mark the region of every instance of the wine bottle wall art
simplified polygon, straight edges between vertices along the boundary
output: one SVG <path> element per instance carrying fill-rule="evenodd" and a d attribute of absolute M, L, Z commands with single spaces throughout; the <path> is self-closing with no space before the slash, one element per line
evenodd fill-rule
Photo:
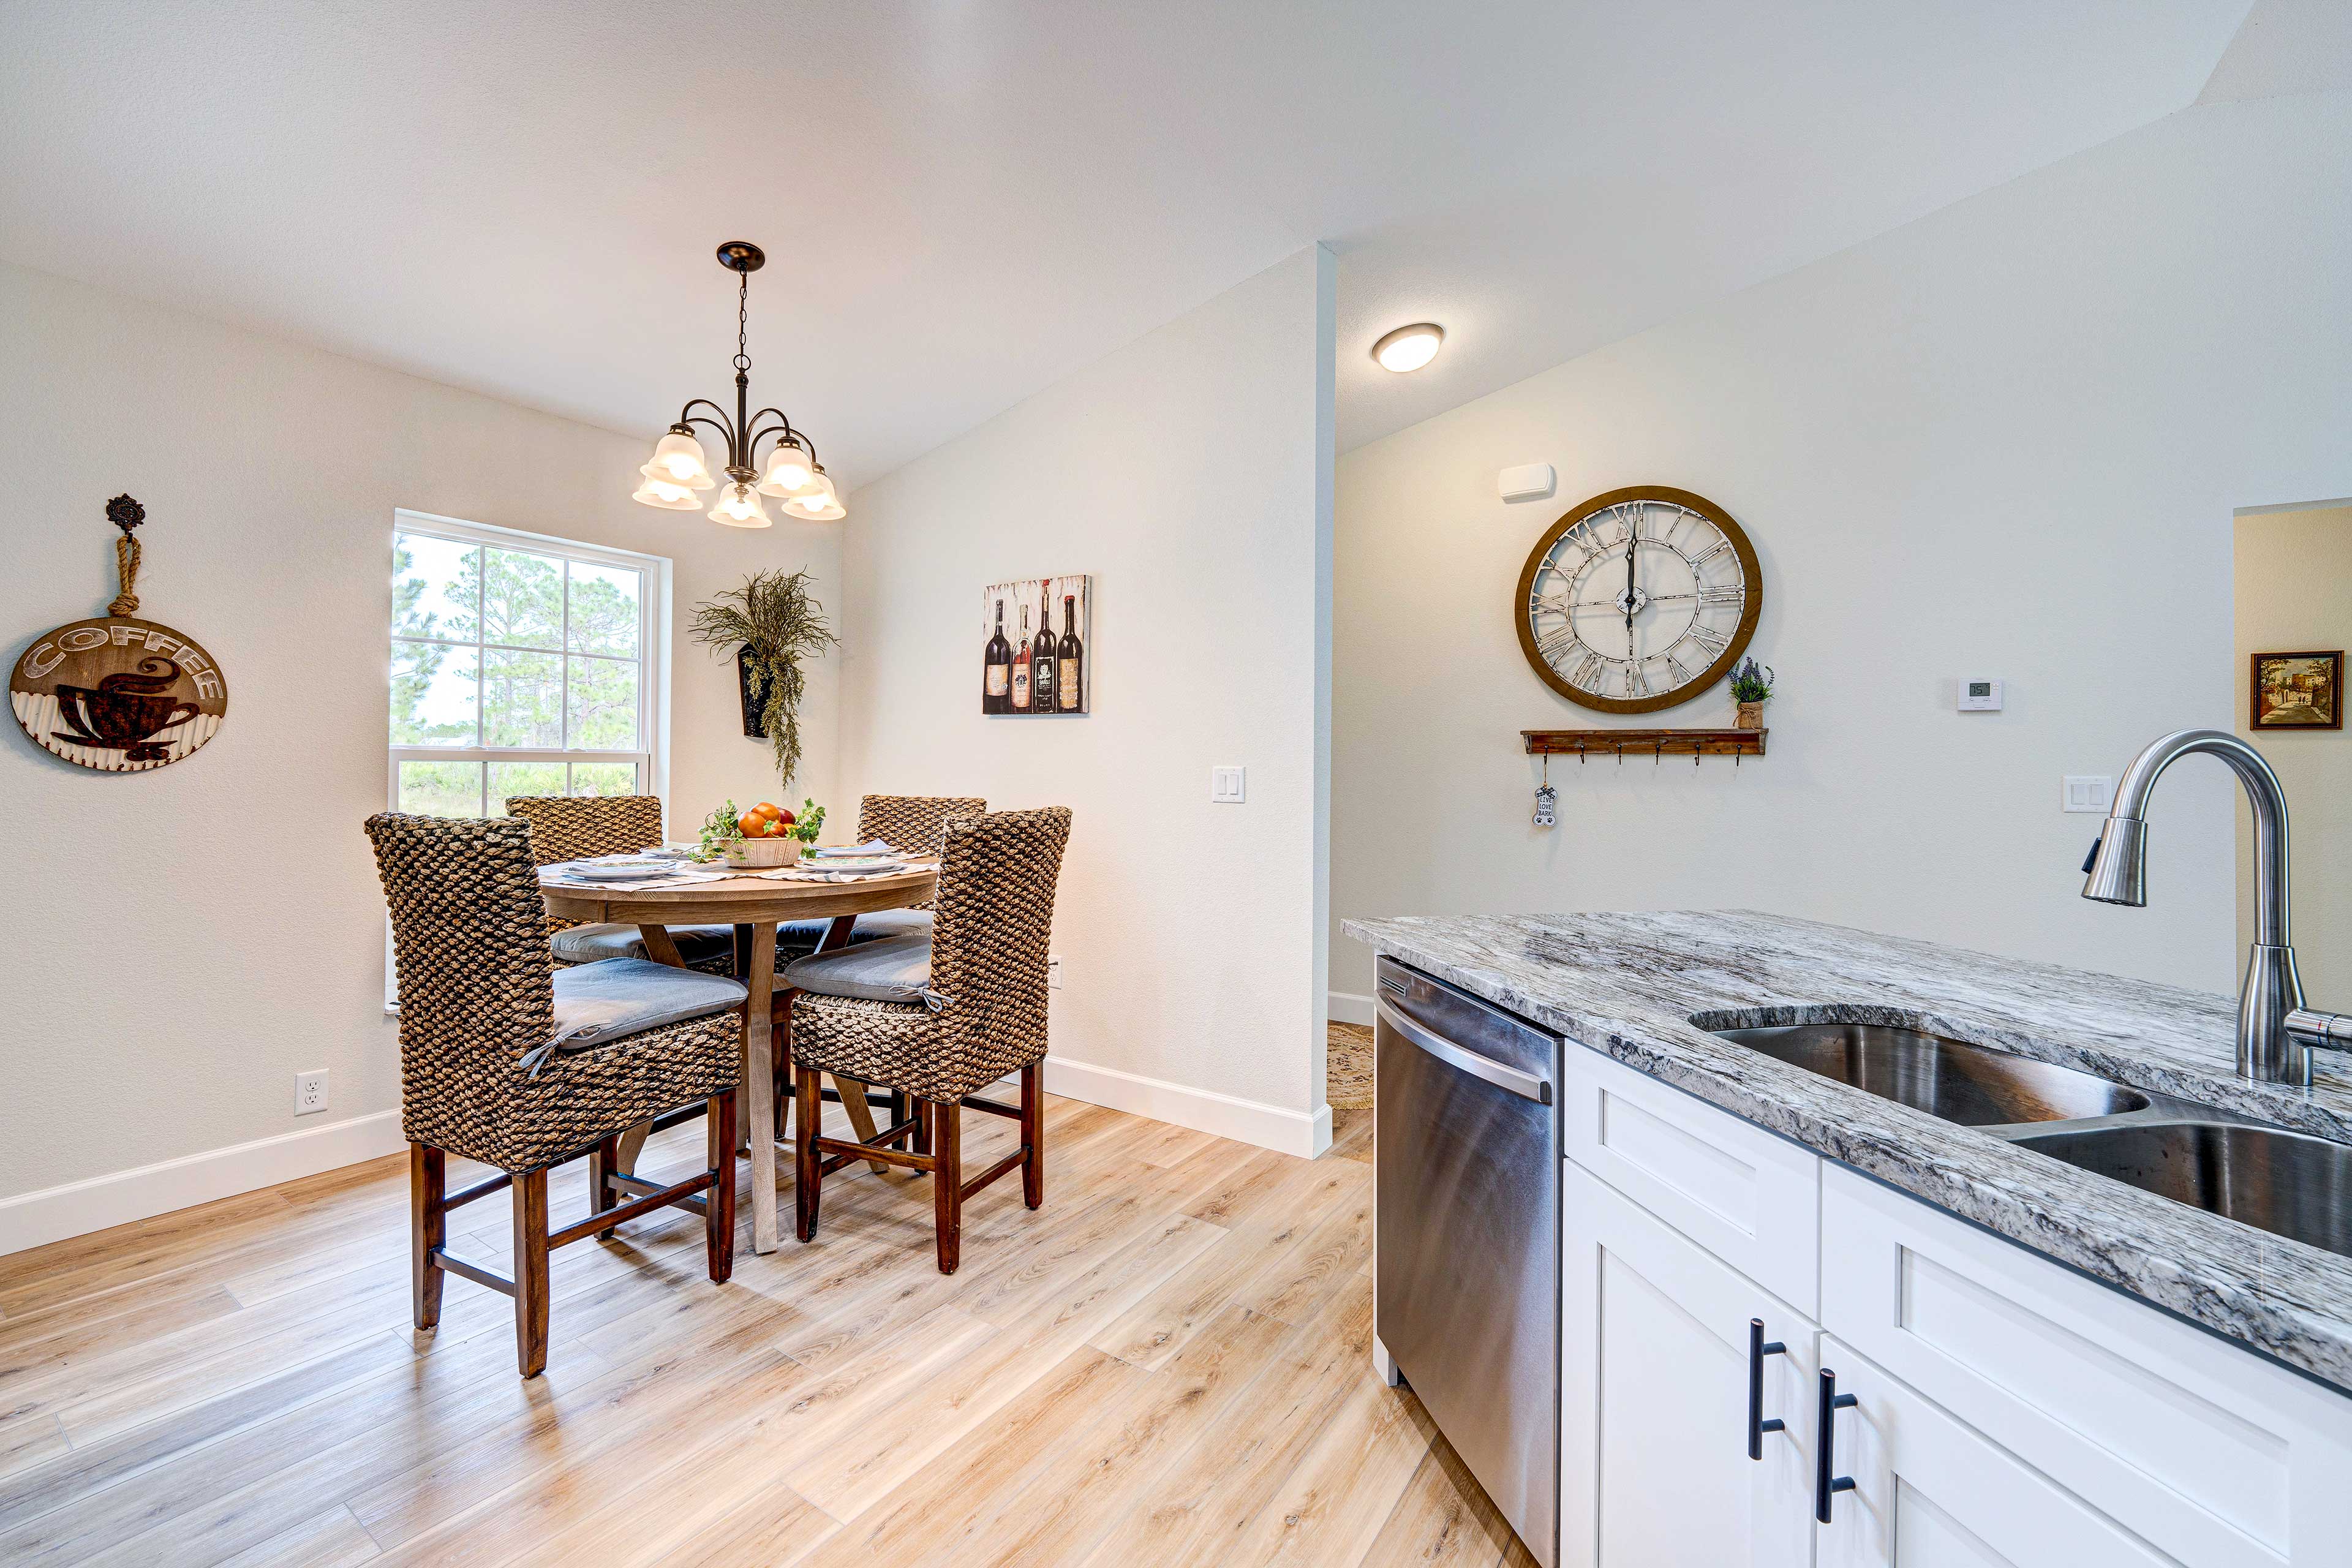
<path fill-rule="evenodd" d="M 983 591 L 978 635 L 982 648 L 981 697 L 982 714 L 1018 717 L 1075 716 L 1089 710 L 1092 694 L 1088 575 L 1082 574 L 1019 580 L 992 584 Z"/>

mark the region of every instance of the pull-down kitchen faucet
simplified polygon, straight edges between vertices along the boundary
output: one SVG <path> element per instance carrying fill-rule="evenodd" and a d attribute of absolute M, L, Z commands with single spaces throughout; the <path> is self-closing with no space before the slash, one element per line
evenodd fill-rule
<path fill-rule="evenodd" d="M 2246 790 L 2254 816 L 2255 933 L 2241 994 L 2237 1071 L 2252 1081 L 2309 1087 L 2311 1048 L 2352 1049 L 2352 1016 L 2307 1010 L 2291 944 L 2287 807 L 2282 785 L 2260 752 L 2235 736 L 2213 730 L 2189 730 L 2168 734 L 2148 745 L 2130 764 L 2117 791 L 2113 810 L 2085 864 L 2085 899 L 2134 907 L 2145 906 L 2146 805 L 2158 778 L 2179 757 L 2200 752 L 2214 755 L 2232 768 Z"/>

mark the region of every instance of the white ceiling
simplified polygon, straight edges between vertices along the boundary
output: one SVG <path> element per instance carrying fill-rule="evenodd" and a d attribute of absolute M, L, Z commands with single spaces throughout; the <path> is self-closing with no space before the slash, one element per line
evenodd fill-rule
<path fill-rule="evenodd" d="M 735 298 L 712 248 L 740 236 L 770 251 L 751 299 L 754 396 L 782 405 L 850 485 L 904 462 L 1304 246 L 1323 239 L 1340 254 L 1339 445 L 1354 446 L 2190 104 L 2247 11 L 2248 0 L 1682 0 L 1678 4 L 1249 0 L 629 5 L 619 0 L 12 2 L 0 6 L 0 257 L 626 431 L 656 436 L 688 396 L 727 392 Z M 1423 317 L 1446 325 L 1448 346 L 1428 371 L 1391 376 L 1366 352 L 1381 331 Z"/>

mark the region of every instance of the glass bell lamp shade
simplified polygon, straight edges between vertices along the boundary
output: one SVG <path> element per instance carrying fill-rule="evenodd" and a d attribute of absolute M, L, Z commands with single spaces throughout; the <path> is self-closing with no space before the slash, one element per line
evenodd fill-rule
<path fill-rule="evenodd" d="M 739 481 L 727 486 L 718 502 L 707 514 L 712 521 L 740 528 L 763 528 L 771 526 L 772 520 L 769 517 L 760 498 L 750 484 Z"/>
<path fill-rule="evenodd" d="M 697 490 L 715 489 L 717 482 L 709 470 L 702 447 L 691 433 L 673 428 L 658 441 L 651 460 L 638 470 L 648 479 Z"/>
<path fill-rule="evenodd" d="M 814 473 L 811 483 L 803 493 L 793 496 L 785 502 L 786 513 L 799 520 L 816 521 L 832 521 L 845 517 L 845 509 L 841 505 L 832 481 L 820 468 Z"/>
<path fill-rule="evenodd" d="M 702 504 L 692 489 L 687 486 L 648 475 L 632 498 L 638 502 L 661 509 L 677 510 L 700 510 Z"/>
<path fill-rule="evenodd" d="M 788 442 L 780 442 L 771 454 L 765 475 L 757 488 L 762 494 L 788 498 L 805 493 L 820 477 L 810 455 L 804 448 Z"/>

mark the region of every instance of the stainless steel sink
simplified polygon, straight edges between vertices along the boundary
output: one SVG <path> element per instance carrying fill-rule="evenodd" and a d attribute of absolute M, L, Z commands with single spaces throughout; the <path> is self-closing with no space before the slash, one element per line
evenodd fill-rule
<path fill-rule="evenodd" d="M 2167 1120 L 2017 1133 L 2011 1142 L 2079 1168 L 2323 1249 L 2352 1258 L 2352 1146 L 2278 1129 L 2207 1121 Z"/>
<path fill-rule="evenodd" d="M 2149 1097 L 2090 1074 L 1899 1027 L 1853 1025 L 1801 1025 L 1716 1031 L 1723 1037 L 1791 1065 L 1959 1124 L 1979 1127 L 2089 1119 L 2126 1113 L 2148 1108 Z"/>

